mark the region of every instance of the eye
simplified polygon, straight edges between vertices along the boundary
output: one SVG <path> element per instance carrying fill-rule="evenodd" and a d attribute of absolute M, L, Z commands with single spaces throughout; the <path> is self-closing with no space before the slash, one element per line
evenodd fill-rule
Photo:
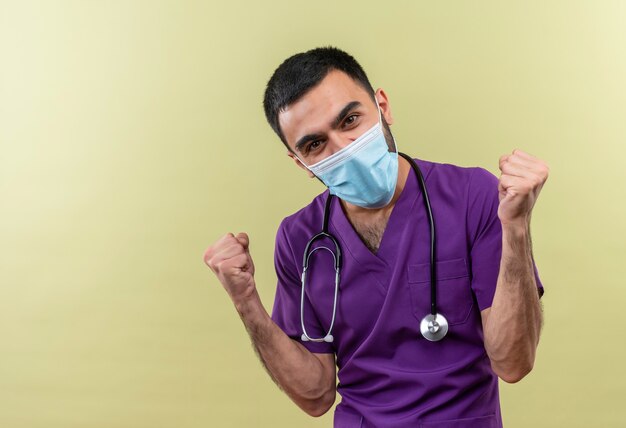
<path fill-rule="evenodd" d="M 307 149 L 306 152 L 308 153 L 317 149 L 322 143 L 322 141 L 320 140 L 316 140 L 307 145 Z"/>
<path fill-rule="evenodd" d="M 353 125 L 356 121 L 358 116 L 357 114 L 353 114 L 349 116 L 344 120 L 343 125 L 344 127 L 347 126 Z"/>

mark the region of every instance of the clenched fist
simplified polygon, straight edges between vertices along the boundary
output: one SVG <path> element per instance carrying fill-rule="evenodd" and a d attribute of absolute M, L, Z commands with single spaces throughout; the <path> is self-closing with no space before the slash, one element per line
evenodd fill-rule
<path fill-rule="evenodd" d="M 231 233 L 228 233 L 206 249 L 204 256 L 204 261 L 216 275 L 235 304 L 248 297 L 255 291 L 254 272 L 254 265 L 249 250 L 249 239 L 247 233 L 240 233 L 235 236 Z"/>
<path fill-rule="evenodd" d="M 498 216 L 503 225 L 508 224 L 527 224 L 530 220 L 532 210 L 541 190 L 549 175 L 549 168 L 545 162 L 516 148 L 511 154 L 500 156 L 499 167 L 502 172 L 498 185 L 499 195 L 499 201 Z"/>

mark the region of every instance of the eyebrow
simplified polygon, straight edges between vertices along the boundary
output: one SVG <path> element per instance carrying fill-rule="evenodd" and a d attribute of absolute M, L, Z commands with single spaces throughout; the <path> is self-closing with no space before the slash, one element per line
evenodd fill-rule
<path fill-rule="evenodd" d="M 343 107 L 343 108 L 339 113 L 333 120 L 330 125 L 332 129 L 336 129 L 339 125 L 352 110 L 363 105 L 358 101 L 351 101 Z M 306 135 L 299 139 L 295 145 L 295 150 L 300 151 L 303 146 L 310 141 L 318 139 L 324 136 L 321 134 L 317 133 L 315 134 L 310 134 Z"/>

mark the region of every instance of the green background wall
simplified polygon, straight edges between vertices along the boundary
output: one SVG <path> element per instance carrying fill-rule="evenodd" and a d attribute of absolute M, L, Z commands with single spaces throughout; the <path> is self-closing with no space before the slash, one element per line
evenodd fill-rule
<path fill-rule="evenodd" d="M 626 3 L 621 1 L 490 2 L 360 1 L 185 2 L 173 1 L 0 1 L 0 426 L 9 428 L 132 427 L 331 427 L 332 411 L 317 420 L 303 413 L 273 384 L 254 355 L 245 330 L 223 288 L 201 259 L 205 248 L 226 232 L 248 232 L 257 271 L 257 284 L 268 312 L 274 296 L 273 241 L 280 220 L 306 204 L 324 188 L 295 166 L 265 121 L 261 105 L 264 87 L 273 70 L 288 55 L 329 43 L 349 51 L 363 64 L 375 88 L 383 87 L 390 97 L 395 121 L 393 129 L 401 151 L 426 160 L 487 168 L 499 176 L 498 158 L 518 147 L 546 161 L 552 170 L 533 212 L 532 227 L 535 259 L 545 288 L 545 324 L 534 371 L 518 385 L 501 384 L 503 415 L 506 427 L 626 427 L 625 378 L 626 172 Z"/>

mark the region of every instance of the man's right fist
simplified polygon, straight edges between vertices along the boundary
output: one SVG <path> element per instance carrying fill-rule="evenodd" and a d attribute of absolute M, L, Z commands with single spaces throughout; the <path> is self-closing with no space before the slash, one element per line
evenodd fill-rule
<path fill-rule="evenodd" d="M 235 236 L 230 232 L 217 241 L 206 250 L 204 254 L 204 261 L 216 275 L 228 293 L 232 300 L 236 303 L 250 296 L 255 291 L 254 272 L 254 265 L 249 252 L 249 239 L 247 233 L 240 233 Z"/>

